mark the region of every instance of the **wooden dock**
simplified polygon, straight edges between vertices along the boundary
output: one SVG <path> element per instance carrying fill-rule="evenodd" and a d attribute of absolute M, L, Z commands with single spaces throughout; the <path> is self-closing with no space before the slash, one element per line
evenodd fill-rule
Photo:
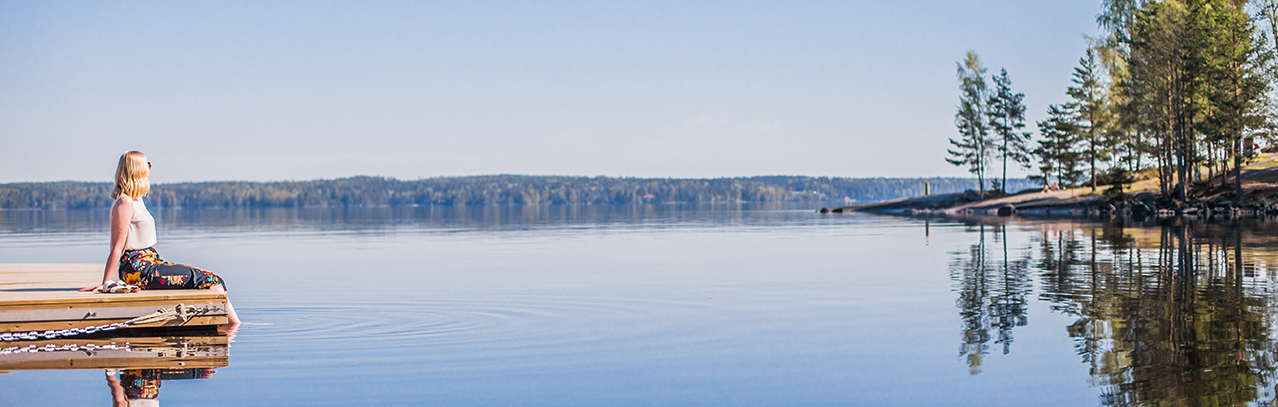
<path fill-rule="evenodd" d="M 131 325 L 129 329 L 213 326 L 228 323 L 226 312 L 227 296 L 223 293 L 214 293 L 207 290 L 143 290 L 137 293 L 109 294 L 75 291 L 80 288 L 92 286 L 101 283 L 103 264 L 0 264 L 0 333 L 57 330 L 89 327 L 122 322 L 181 305 L 197 307 L 200 311 L 184 320 L 180 318 L 142 324 Z"/>

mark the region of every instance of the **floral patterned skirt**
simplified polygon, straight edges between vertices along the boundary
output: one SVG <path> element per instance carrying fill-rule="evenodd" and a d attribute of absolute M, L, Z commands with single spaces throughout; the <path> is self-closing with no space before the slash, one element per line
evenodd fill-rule
<path fill-rule="evenodd" d="M 161 382 L 158 369 L 125 369 L 120 372 L 120 381 L 125 393 L 126 399 L 130 400 L 149 399 L 157 399 Z"/>
<path fill-rule="evenodd" d="M 163 380 L 207 379 L 217 371 L 211 368 L 167 368 L 163 369 L 122 369 L 118 371 L 120 383 L 127 400 L 152 399 L 158 399 L 159 391 Z"/>
<path fill-rule="evenodd" d="M 119 266 L 119 273 L 121 277 L 127 284 L 136 285 L 145 289 L 206 289 L 219 284 L 225 285 L 224 281 L 217 275 L 211 272 L 188 265 L 165 262 L 159 258 L 158 253 L 154 248 L 147 248 L 136 250 L 126 250 L 122 255 Z"/>

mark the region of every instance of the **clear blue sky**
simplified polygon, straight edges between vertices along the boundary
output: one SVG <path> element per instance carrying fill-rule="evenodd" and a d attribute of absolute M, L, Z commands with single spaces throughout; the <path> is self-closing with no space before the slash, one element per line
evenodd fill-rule
<path fill-rule="evenodd" d="M 4 0 L 0 2 L 0 146 L 0 181 L 110 180 L 118 155 L 133 148 L 147 153 L 155 164 L 154 181 L 317 179 L 369 174 L 411 178 L 499 173 L 660 177 L 709 177 L 783 174 L 850 177 L 891 176 L 968 176 L 967 172 L 943 162 L 958 96 L 955 64 L 968 48 L 977 50 L 991 71 L 1007 68 L 1017 91 L 1025 93 L 1031 121 L 1041 119 L 1048 104 L 1064 102 L 1071 70 L 1086 47 L 1082 34 L 1095 35 L 1100 0 L 1047 2 L 1010 1 L 656 2 L 286 2 L 33 2 Z"/>

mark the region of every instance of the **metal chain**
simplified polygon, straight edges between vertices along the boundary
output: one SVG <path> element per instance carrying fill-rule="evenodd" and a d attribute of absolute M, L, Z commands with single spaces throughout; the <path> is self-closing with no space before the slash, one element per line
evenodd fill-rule
<path fill-rule="evenodd" d="M 201 315 L 212 310 L 212 307 L 206 306 L 198 308 L 177 303 L 176 307 L 159 309 L 154 313 L 134 318 L 128 321 L 78 328 L 55 330 L 20 332 L 0 332 L 0 341 L 9 342 L 23 340 L 48 340 L 85 334 L 93 334 L 101 332 L 105 332 L 128 327 L 135 324 L 143 324 L 178 319 L 184 322 L 188 321 L 190 317 Z"/>
<path fill-rule="evenodd" d="M 114 343 L 103 345 L 87 344 L 83 345 L 71 344 L 57 346 L 50 344 L 43 346 L 30 345 L 26 346 L 16 346 L 0 349 L 0 356 L 13 354 L 26 353 L 51 352 L 76 351 L 118 350 L 123 350 L 126 352 L 133 352 L 127 342 L 123 347 Z"/>
<path fill-rule="evenodd" d="M 82 328 L 73 328 L 58 330 L 48 330 L 41 332 L 37 331 L 23 332 L 6 332 L 0 333 L 0 340 L 7 342 L 22 340 L 33 340 L 56 339 L 60 337 L 68 337 L 83 334 L 92 334 L 100 332 L 110 331 L 121 328 L 128 327 L 131 323 L 127 321 Z"/>

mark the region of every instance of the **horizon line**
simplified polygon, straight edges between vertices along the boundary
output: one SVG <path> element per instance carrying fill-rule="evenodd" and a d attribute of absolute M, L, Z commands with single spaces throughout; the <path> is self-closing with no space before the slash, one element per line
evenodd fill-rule
<path fill-rule="evenodd" d="M 217 180 L 160 182 L 155 185 L 176 184 L 222 183 L 279 183 L 333 181 L 363 178 L 377 178 L 395 181 L 413 181 L 497 177 L 561 178 L 599 179 L 662 180 L 713 180 L 782 177 L 794 178 L 866 180 L 881 179 L 915 179 L 919 180 L 934 179 L 955 179 L 977 181 L 977 177 L 931 176 L 880 176 L 856 177 L 793 175 L 767 175 L 704 177 L 654 177 L 597 175 L 593 176 L 579 175 L 552 175 L 506 174 L 487 174 L 452 176 L 421 177 L 413 179 L 402 179 L 391 176 L 371 175 L 357 175 L 335 178 L 295 179 L 258 181 L 248 180 Z M 22 181 L 0 182 L 0 185 L 19 184 L 85 183 L 112 183 L 113 181 L 57 180 L 53 181 Z M 1030 180 L 1026 177 L 1009 177 L 1008 180 Z M 999 178 L 987 178 L 987 180 L 998 180 Z"/>

